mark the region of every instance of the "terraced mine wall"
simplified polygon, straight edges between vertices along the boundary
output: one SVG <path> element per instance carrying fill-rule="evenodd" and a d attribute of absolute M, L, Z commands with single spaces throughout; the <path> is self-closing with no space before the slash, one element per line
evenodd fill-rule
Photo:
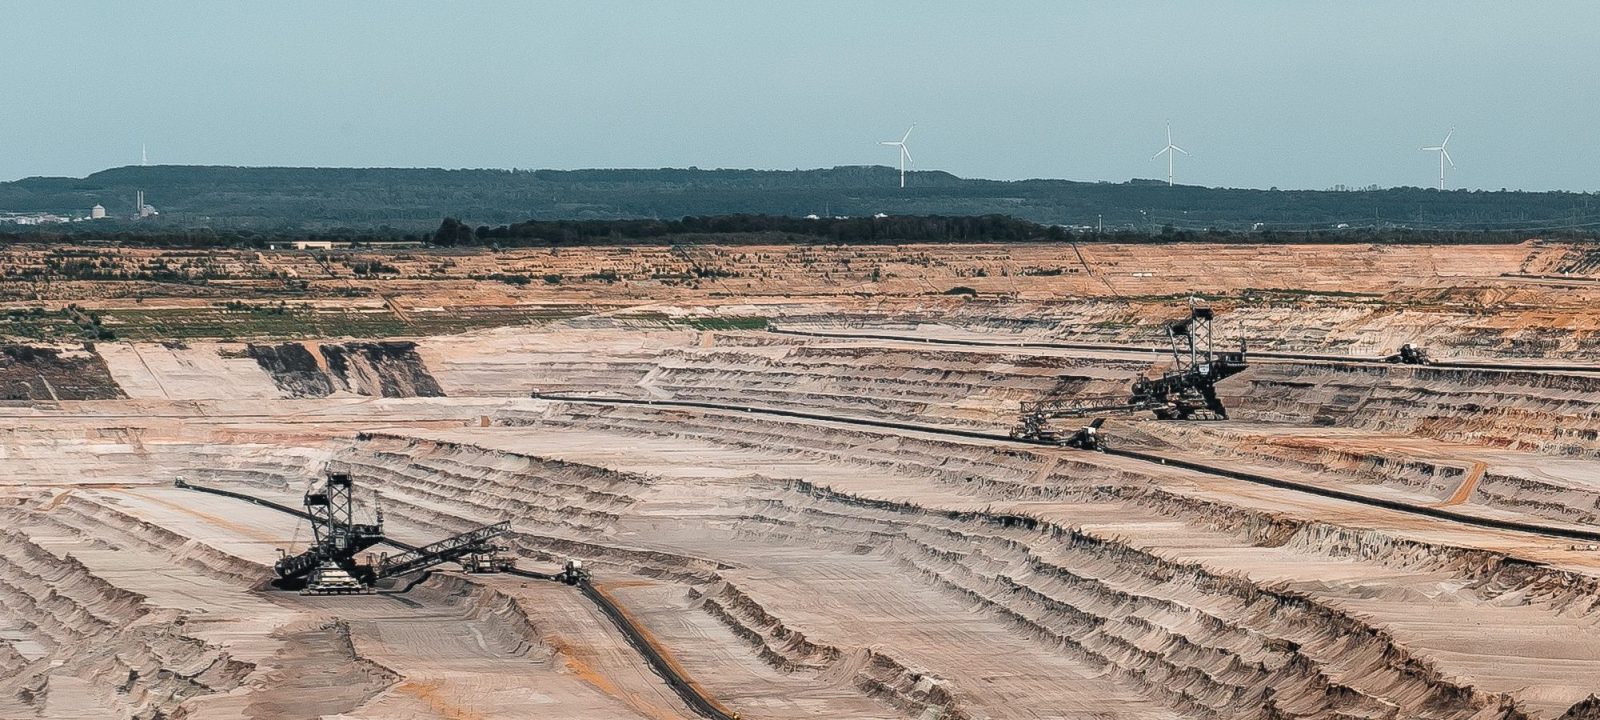
<path fill-rule="evenodd" d="M 1009 427 L 1020 403 L 1055 392 L 1120 393 L 1148 363 L 973 352 L 944 348 L 917 350 L 852 347 L 808 346 L 785 336 L 718 334 L 710 338 L 710 347 L 669 347 L 647 358 L 592 353 L 577 357 L 558 355 L 528 357 L 522 372 L 535 378 L 539 394 L 575 394 L 598 393 L 624 397 L 743 403 L 793 410 L 846 410 L 857 416 L 899 420 L 919 420 L 954 426 Z"/>
<path fill-rule="evenodd" d="M 203 252 L 132 248 L 15 246 L 0 250 L 0 298 L 31 306 L 0 321 L 15 337 L 84 337 L 73 315 L 37 303 L 84 301 L 117 338 L 139 340 L 282 337 L 420 337 L 471 329 L 613 313 L 629 305 L 676 302 L 704 308 L 737 303 L 744 320 L 830 323 L 941 322 L 991 332 L 1033 332 L 1087 340 L 1147 343 L 1160 337 L 1160 323 L 1191 293 L 1208 297 L 1226 316 L 1227 336 L 1241 330 L 1263 348 L 1380 354 L 1408 341 L 1466 356 L 1510 356 L 1521 352 L 1571 358 L 1600 349 L 1600 276 L 1593 273 L 1593 245 L 1534 242 L 1500 246 L 1205 244 L 1083 245 L 1078 250 L 1052 243 L 1007 245 L 785 246 L 605 247 L 396 253 L 377 250 L 338 250 L 327 253 L 216 250 Z M 95 257 L 97 273 L 78 275 L 74 258 Z M 226 282 L 175 283 L 172 278 Z"/>
<path fill-rule="evenodd" d="M 1082 668 L 1089 683 L 1188 717 L 1553 718 L 1578 699 L 1562 693 L 1555 711 L 1529 712 L 1507 678 L 1428 642 L 1436 637 L 1403 622 L 1419 603 L 1443 615 L 1458 611 L 1467 633 L 1490 607 L 1510 624 L 1528 622 L 1530 642 L 1549 642 L 1540 632 L 1594 615 L 1594 580 L 1499 553 L 1256 508 L 1185 493 L 1183 479 L 1155 464 L 1119 464 L 1109 456 L 968 442 L 735 413 L 714 414 L 646 407 L 602 408 L 518 399 L 488 428 L 374 432 L 356 436 L 336 456 L 382 495 L 385 512 L 404 525 L 458 531 L 501 516 L 516 523 L 510 542 L 530 560 L 578 557 L 602 572 L 684 585 L 700 607 L 775 670 L 840 679 L 845 688 L 914 716 L 979 717 L 993 714 L 996 695 L 947 653 L 989 646 L 915 627 L 882 643 L 840 635 L 773 579 L 798 566 L 761 564 L 807 548 L 820 553 L 802 564 L 839 566 L 825 589 L 841 617 L 858 612 L 919 618 L 905 625 L 983 624 L 984 638 L 1006 638 L 1006 650 Z M 982 391 L 1049 392 L 1065 371 L 1120 385 L 1098 359 L 1080 366 L 1012 353 L 812 347 L 719 344 L 674 348 L 644 368 L 622 355 L 594 354 L 582 371 L 606 374 L 610 360 L 619 362 L 613 390 L 645 390 L 620 378 L 654 376 L 663 391 L 691 395 L 747 388 L 771 405 L 804 399 L 821 412 L 873 416 L 856 395 L 924 393 L 905 412 L 944 417 L 976 395 L 998 421 L 1004 404 Z M 183 548 L 185 541 L 118 516 L 114 499 L 93 501 L 82 490 L 54 506 L 49 516 L 125 546 Z M 283 491 L 275 476 L 304 478 L 304 464 L 274 457 L 237 465 L 221 444 L 194 462 L 219 464 L 226 483 Z M 650 443 L 702 463 L 709 472 L 612 469 Z M 339 628 L 310 628 L 304 638 L 340 650 L 315 661 L 338 677 L 361 677 L 364 665 L 344 651 Z M 215 553 L 193 553 L 182 561 L 209 575 L 247 583 L 253 571 Z M 1442 492 L 1455 477 L 1417 465 L 1396 471 Z M 910 605 L 881 604 L 872 582 L 894 584 Z M 740 457 L 748 477 L 717 472 L 718 458 Z M 852 368 L 859 362 L 886 370 L 863 380 Z M 566 440 L 526 441 L 532 432 L 566 433 Z M 1438 370 L 1382 367 L 1399 378 Z M 956 367 L 946 384 L 926 370 Z M 18 665 L 21 661 L 0 649 L 0 664 Z M 1547 388 L 1581 395 L 1581 385 Z"/>
<path fill-rule="evenodd" d="M 248 345 L 247 352 L 289 397 L 326 397 L 340 391 L 378 397 L 438 397 L 444 394 L 417 354 L 415 342 L 379 341 L 310 345 L 303 343 L 286 343 L 275 345 Z"/>
<path fill-rule="evenodd" d="M 1555 571 L 1498 554 L 1400 539 L 1384 533 L 1313 521 L 1296 520 L 1187 497 L 1162 489 L 1172 483 L 1158 472 L 1129 474 L 1110 471 L 1093 454 L 1063 461 L 1046 477 L 1035 469 L 1040 459 L 1025 451 L 991 454 L 963 444 L 902 439 L 869 443 L 859 434 L 789 422 L 758 421 L 740 416 L 675 416 L 670 428 L 650 418 L 653 412 L 630 409 L 570 409 L 580 418 L 594 413 L 594 421 L 578 420 L 576 426 L 602 426 L 614 430 L 698 438 L 709 442 L 736 437 L 740 446 L 765 448 L 777 453 L 806 453 L 836 461 L 847 460 L 880 470 L 892 468 L 899 474 L 924 476 L 984 497 L 1026 499 L 1033 503 L 1047 498 L 1097 504 L 1111 499 L 1233 535 L 1254 548 L 1278 548 L 1303 564 L 1310 555 L 1376 562 L 1408 572 L 1442 568 L 1470 579 L 1474 595 L 1505 598 L 1519 605 L 1524 591 L 1542 608 L 1547 602 L 1561 612 L 1594 613 L 1593 580 L 1578 574 Z M 989 567 L 989 557 L 949 551 L 936 556 L 958 571 Z M 874 546 L 899 535 L 880 525 L 864 529 L 860 547 Z M 803 523 L 796 525 L 792 542 L 815 542 L 818 525 Z M 1007 597 L 1009 592 L 990 590 L 979 592 L 986 598 Z M 1434 717 L 1432 713 L 1402 711 L 1399 717 Z M 565 422 L 548 416 L 537 422 Z M 1023 576 L 1036 576 L 1036 566 Z"/>
<path fill-rule="evenodd" d="M 668 252 L 522 254 L 531 282 L 448 286 L 476 304 L 481 290 L 523 313 L 522 298 L 605 292 L 628 301 L 599 309 L 573 302 L 582 319 L 426 338 L 413 345 L 352 339 L 428 335 L 342 329 L 328 342 L 300 341 L 317 330 L 207 336 L 182 343 L 100 343 L 94 353 L 63 351 L 57 361 L 102 359 L 128 401 L 60 402 L 55 380 L 26 384 L 1 431 L 9 478 L 0 516 L 0 717 L 286 717 L 292 711 L 377 718 L 427 714 L 422 695 L 459 706 L 431 714 L 493 717 L 534 696 L 561 717 L 624 717 L 613 695 L 676 701 L 592 606 L 567 590 L 545 596 L 516 577 L 474 578 L 443 570 L 381 598 L 260 597 L 275 547 L 305 539 L 279 512 L 170 487 L 176 476 L 294 504 L 307 478 L 342 463 L 379 497 L 402 538 L 435 537 L 509 519 L 516 531 L 505 540 L 528 568 L 575 558 L 713 695 L 747 717 L 1423 718 L 1428 720 L 1574 720 L 1594 716 L 1600 557 L 1588 548 L 1600 512 L 1594 469 L 1600 388 L 1590 375 L 1264 359 L 1219 387 L 1235 416 L 1227 423 L 1110 422 L 1111 453 L 1076 452 L 1005 439 L 1018 402 L 1117 393 L 1158 358 L 1096 349 L 1052 350 L 795 337 L 740 329 L 790 317 L 945 335 L 1155 345 L 1182 295 L 1107 300 L 1100 277 L 1055 273 L 1071 249 L 905 251 L 797 248 L 752 263 L 792 275 L 817 262 L 797 286 L 782 277 L 699 278 L 669 287 L 646 262 L 684 262 Z M 1419 339 L 1436 357 L 1455 353 L 1575 355 L 1592 346 L 1595 294 L 1567 279 L 1509 287 L 1499 273 L 1541 277 L 1593 265 L 1459 251 L 1368 250 L 1338 276 L 1307 273 L 1309 254 L 1245 247 L 1227 262 L 1273 261 L 1275 274 L 1227 268 L 1227 288 L 1305 281 L 1322 294 L 1255 293 L 1218 316 L 1223 337 L 1236 317 L 1261 344 L 1288 351 L 1374 354 Z M 261 254 L 309 277 L 330 305 L 393 303 L 386 311 L 415 317 L 425 309 L 448 326 L 456 310 L 440 297 L 410 294 L 440 255 L 386 256 L 406 272 L 381 281 L 400 293 L 347 298 L 332 291 L 379 282 L 342 274 L 338 254 L 318 273 L 312 253 Z M 1163 273 L 1138 289 L 1186 294 L 1190 266 L 1168 248 L 1093 255 L 1095 270 Z M 128 301 L 124 317 L 182 307 L 292 325 L 295 317 L 221 307 Z M 640 404 L 605 406 L 527 396 L 597 394 Z M 557 684 L 569 680 L 607 710 L 584 713 Z M 1187 460 L 1293 482 L 1274 485 L 1181 464 Z M 882 285 L 851 286 L 900 253 Z M 480 275 L 507 256 L 461 256 Z M 615 262 L 620 280 L 575 280 Z M 1447 276 L 1460 265 L 1477 266 L 1471 288 Z M 783 298 L 792 288 L 822 287 L 828 298 Z M 979 299 L 944 295 L 947 285 L 973 285 Z M 662 401 L 745 405 L 728 411 Z M 765 298 L 732 298 L 757 283 Z M 617 683 L 595 693 L 584 678 Z"/>
<path fill-rule="evenodd" d="M 939 586 L 1007 619 L 1021 632 L 1135 686 L 1189 716 L 1232 718 L 1256 708 L 1297 716 L 1372 717 L 1399 709 L 1405 716 L 1474 717 L 1488 708 L 1512 709 L 1510 700 L 1454 684 L 1426 663 L 1408 656 L 1390 637 L 1341 612 L 1296 594 L 1270 590 L 1212 573 L 1200 565 L 1174 563 L 1109 539 L 1024 516 L 997 513 L 933 511 L 911 504 L 874 500 L 799 483 L 794 489 L 823 502 L 802 512 L 842 534 L 852 525 L 829 505 L 859 508 L 850 513 L 876 525 L 856 529 L 862 543 L 887 534 L 891 553 Z"/>
<path fill-rule="evenodd" d="M 39 401 L 116 399 L 126 397 L 111 375 L 104 360 L 90 349 L 67 349 L 21 345 L 0 346 L 0 400 L 28 400 Z"/>
<path fill-rule="evenodd" d="M 0 620 L 25 630 L 31 646 L 27 655 L 13 650 L 0 660 L 11 665 L 0 679 L 0 717 L 35 717 L 56 684 L 51 678 L 71 677 L 85 682 L 105 705 L 121 709 L 123 718 L 166 718 L 189 698 L 233 690 L 255 666 L 233 659 L 226 650 L 181 634 L 183 619 L 170 612 L 153 611 L 140 595 L 121 589 L 96 575 L 73 557 L 56 557 L 23 534 L 10 530 L 0 533 Z"/>
<path fill-rule="evenodd" d="M 1217 385 L 1234 418 L 1307 426 L 1360 428 L 1396 434 L 1411 434 L 1457 442 L 1567 456 L 1600 458 L 1600 377 L 1549 373 L 1484 371 L 1401 366 L 1261 363 L 1240 376 Z"/>
<path fill-rule="evenodd" d="M 270 376 L 277 387 L 290 397 L 325 397 L 333 393 L 333 383 L 327 372 L 322 369 L 315 356 L 302 343 L 286 343 L 279 345 L 249 345 L 247 351 Z"/>
<path fill-rule="evenodd" d="M 737 502 L 742 542 L 881 554 L 917 578 L 996 617 L 1034 643 L 1098 670 L 1191 717 L 1229 718 L 1266 706 L 1292 717 L 1525 718 L 1510 698 L 1461 684 L 1361 618 L 1303 593 L 1267 587 L 1196 564 L 1171 561 L 1107 535 L 1070 528 L 1035 517 L 996 511 L 949 511 L 846 492 L 797 480 L 757 490 Z M 752 595 L 720 575 L 725 568 L 664 553 L 622 549 L 602 535 L 605 525 L 547 524 L 530 518 L 518 542 L 579 554 L 602 553 L 600 566 L 689 581 L 706 608 L 778 668 L 820 671 L 858 667 L 855 686 L 915 714 L 936 706 L 952 717 L 964 716 L 965 691 L 925 672 L 912 673 L 890 652 L 863 662 L 781 619 L 794 608 Z M 1237 534 L 1243 545 L 1333 557 L 1387 558 L 1394 566 L 1457 573 L 1494 594 L 1538 587 L 1542 597 L 1561 594 L 1574 612 L 1590 612 L 1592 584 L 1478 552 L 1420 545 L 1318 523 L 1294 523 L 1163 495 L 1152 478 L 1122 477 L 1123 493 L 1109 494 L 1106 474 L 1076 461 L 1043 478 L 1031 467 L 1003 473 L 1057 497 L 1112 498 L 1170 517 Z M 353 449 L 368 473 L 384 478 L 385 504 L 408 516 L 428 507 L 423 516 L 478 515 L 485 508 L 545 507 L 543 501 L 525 506 L 514 499 L 528 492 L 513 468 L 589 477 L 615 488 L 644 486 L 619 473 L 442 442 L 375 434 Z M 792 423 L 773 427 L 743 418 L 704 418 L 705 437 L 731 437 L 781 453 L 856 455 L 860 437 Z M 881 452 L 883 466 L 963 485 L 962 453 L 981 463 L 984 450 L 949 443 L 904 441 Z M 651 434 L 696 433 L 701 421 L 665 427 L 646 413 L 605 410 L 586 422 L 590 409 L 572 408 L 579 414 L 556 422 Z M 445 462 L 457 478 L 476 478 L 477 491 L 442 494 L 428 488 Z M 593 502 L 585 490 L 551 488 L 575 500 Z M 1008 495 L 1026 489 L 994 482 L 988 489 Z M 537 537 L 546 531 L 569 540 Z M 1010 465 L 1020 458 L 986 460 Z M 870 456 L 851 460 L 875 466 Z"/>
<path fill-rule="evenodd" d="M 1185 449 L 1189 454 L 1293 469 L 1307 473 L 1336 472 L 1348 481 L 1402 488 L 1427 496 L 1436 502 L 1454 504 L 1473 500 L 1542 517 L 1591 524 L 1600 519 L 1600 491 L 1537 480 L 1508 471 L 1492 470 L 1487 462 L 1474 460 L 1472 455 L 1445 458 L 1436 453 L 1421 455 L 1408 454 L 1406 448 L 1387 448 L 1361 443 L 1361 437 L 1340 442 L 1296 435 L 1284 437 L 1263 436 L 1232 425 L 1152 422 L 1138 424 L 1137 433 L 1159 445 Z M 1476 483 L 1466 486 L 1468 494 L 1460 494 L 1464 483 Z"/>
<path fill-rule="evenodd" d="M 1587 362 L 1600 355 L 1600 323 L 1592 308 L 1600 304 L 1600 285 L 1578 288 L 1553 287 L 1510 291 L 1427 288 L 1357 295 L 1331 289 L 1324 293 L 1281 290 L 1214 298 L 1210 304 L 1218 311 L 1217 344 L 1233 350 L 1242 336 L 1248 339 L 1250 349 L 1369 356 L 1388 355 L 1407 343 L 1425 347 L 1436 358 L 1543 358 Z M 1085 297 L 1017 302 L 1009 298 L 981 298 L 959 303 L 926 302 L 897 310 L 876 309 L 853 313 L 799 311 L 782 316 L 778 324 L 785 329 L 840 330 L 938 336 L 953 328 L 969 336 L 1004 342 L 1022 340 L 1138 346 L 1166 346 L 1165 323 L 1184 316 L 1184 297 L 1120 299 Z"/>
<path fill-rule="evenodd" d="M 343 384 L 344 388 L 359 394 L 383 397 L 438 397 L 444 395 L 438 383 L 429 373 L 416 351 L 416 343 L 401 341 L 326 344 L 321 348 L 331 374 Z"/>

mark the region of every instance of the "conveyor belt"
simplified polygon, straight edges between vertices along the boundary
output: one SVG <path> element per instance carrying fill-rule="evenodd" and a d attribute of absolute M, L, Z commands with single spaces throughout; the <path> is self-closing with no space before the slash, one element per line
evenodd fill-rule
<path fill-rule="evenodd" d="M 685 703 L 701 715 L 714 720 L 739 720 L 738 713 L 730 711 L 705 693 L 687 677 L 666 657 L 649 637 L 615 601 L 610 595 L 584 581 L 578 584 L 579 591 L 594 603 L 619 629 L 629 642 L 666 681 Z"/>

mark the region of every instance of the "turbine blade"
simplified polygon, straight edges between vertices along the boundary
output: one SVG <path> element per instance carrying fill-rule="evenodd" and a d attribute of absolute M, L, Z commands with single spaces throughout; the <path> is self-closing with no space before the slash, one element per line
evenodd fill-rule
<path fill-rule="evenodd" d="M 1154 154 L 1151 159 L 1155 159 L 1168 152 L 1168 148 L 1163 148 L 1163 149 Z"/>
<path fill-rule="evenodd" d="M 1424 146 L 1419 148 L 1420 150 L 1425 151 L 1442 151 L 1444 147 L 1440 146 Z"/>
<path fill-rule="evenodd" d="M 1442 155 L 1452 168 L 1456 167 L 1448 153 L 1447 150 L 1441 149 L 1440 151 Z"/>
<path fill-rule="evenodd" d="M 890 146 L 894 146 L 901 145 L 902 143 L 894 141 L 881 141 L 880 145 Z"/>
<path fill-rule="evenodd" d="M 900 146 L 901 151 L 904 157 L 908 161 L 912 161 L 912 158 L 908 148 L 903 142 Z"/>
<path fill-rule="evenodd" d="M 1453 136 L 1454 128 L 1452 127 L 1448 132 L 1446 138 L 1442 141 L 1440 146 L 1441 148 L 1447 145 L 1449 139 Z"/>
<path fill-rule="evenodd" d="M 908 139 L 910 134 L 915 127 L 914 123 L 906 132 L 903 136 L 900 142 L 903 144 Z"/>
<path fill-rule="evenodd" d="M 1180 147 L 1173 145 L 1171 148 L 1183 154 L 1188 155 L 1190 154 L 1185 150 Z"/>

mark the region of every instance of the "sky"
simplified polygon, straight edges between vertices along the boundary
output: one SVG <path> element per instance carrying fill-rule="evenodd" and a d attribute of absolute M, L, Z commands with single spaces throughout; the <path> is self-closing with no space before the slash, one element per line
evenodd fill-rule
<path fill-rule="evenodd" d="M 1177 156 L 1176 182 L 1231 187 L 1435 186 L 1439 157 L 1418 147 L 1437 144 L 1453 126 L 1449 188 L 1600 191 L 1600 2 L 1078 2 L 1071 1 L 675 2 L 51 2 L 0 0 L 0 181 L 40 175 L 75 176 L 139 162 L 142 143 L 152 164 L 493 168 L 679 167 L 793 169 L 897 162 L 897 149 L 879 145 L 917 124 L 908 144 L 916 168 L 994 179 L 1055 178 L 1090 181 L 1165 177 L 1165 123 L 1189 156 Z"/>

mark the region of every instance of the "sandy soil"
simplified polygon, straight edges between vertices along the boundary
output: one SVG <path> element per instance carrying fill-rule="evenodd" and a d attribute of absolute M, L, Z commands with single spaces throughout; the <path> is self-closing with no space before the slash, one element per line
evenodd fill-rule
<path fill-rule="evenodd" d="M 1582 248 L 1533 241 L 1499 247 L 1087 247 L 1092 275 L 1059 247 L 704 248 L 698 264 L 739 270 L 730 276 L 671 281 L 686 261 L 665 248 L 541 250 L 394 258 L 395 278 L 354 278 L 343 255 L 220 253 L 206 260 L 217 281 L 155 291 L 137 281 L 0 282 L 14 305 L 79 303 L 121 323 L 155 307 L 218 329 L 249 312 L 216 304 L 309 280 L 288 302 L 395 314 L 401 332 L 378 336 L 188 336 L 184 341 L 14 342 L 0 372 L 9 396 L 0 415 L 0 718 L 436 719 L 697 717 L 597 607 L 568 585 L 507 575 L 468 575 L 447 564 L 403 592 L 323 598 L 270 589 L 273 560 L 308 543 L 306 524 L 268 508 L 173 487 L 175 477 L 292 504 L 329 466 L 353 473 L 364 514 L 381 505 L 389 534 L 413 544 L 505 519 L 520 567 L 548 571 L 575 557 L 699 689 L 746 718 L 1576 718 L 1600 681 L 1600 549 L 1546 534 L 1490 528 L 1110 455 L 860 424 L 863 418 L 1004 435 L 1023 403 L 1046 397 L 1114 395 L 1168 361 L 1126 345 L 1155 345 L 1202 275 L 1228 332 L 1259 348 L 1360 356 L 1420 342 L 1436 356 L 1579 365 L 1594 358 L 1600 295 L 1570 269 Z M 1475 517 L 1588 530 L 1600 513 L 1600 371 L 1493 370 L 1318 361 L 1262 361 L 1220 386 L 1230 421 L 1184 423 L 1121 415 L 1106 426 L 1117 445 Z M 709 402 L 829 415 L 833 422 L 740 411 L 557 401 L 530 393 Z M 1098 350 L 917 343 L 916 339 L 1104 343 Z M 790 328 L 910 339 L 806 337 L 764 331 L 750 317 Z M 14 267 L 49 267 L 47 251 L 10 247 L 0 259 Z M 562 284 L 471 280 L 494 273 L 563 274 Z M 121 249 L 130 267 L 198 259 Z M 535 318 L 522 311 L 562 305 L 574 311 Z M 954 285 L 974 288 L 975 300 L 943 294 Z M 617 282 L 581 278 L 614 268 Z"/>

